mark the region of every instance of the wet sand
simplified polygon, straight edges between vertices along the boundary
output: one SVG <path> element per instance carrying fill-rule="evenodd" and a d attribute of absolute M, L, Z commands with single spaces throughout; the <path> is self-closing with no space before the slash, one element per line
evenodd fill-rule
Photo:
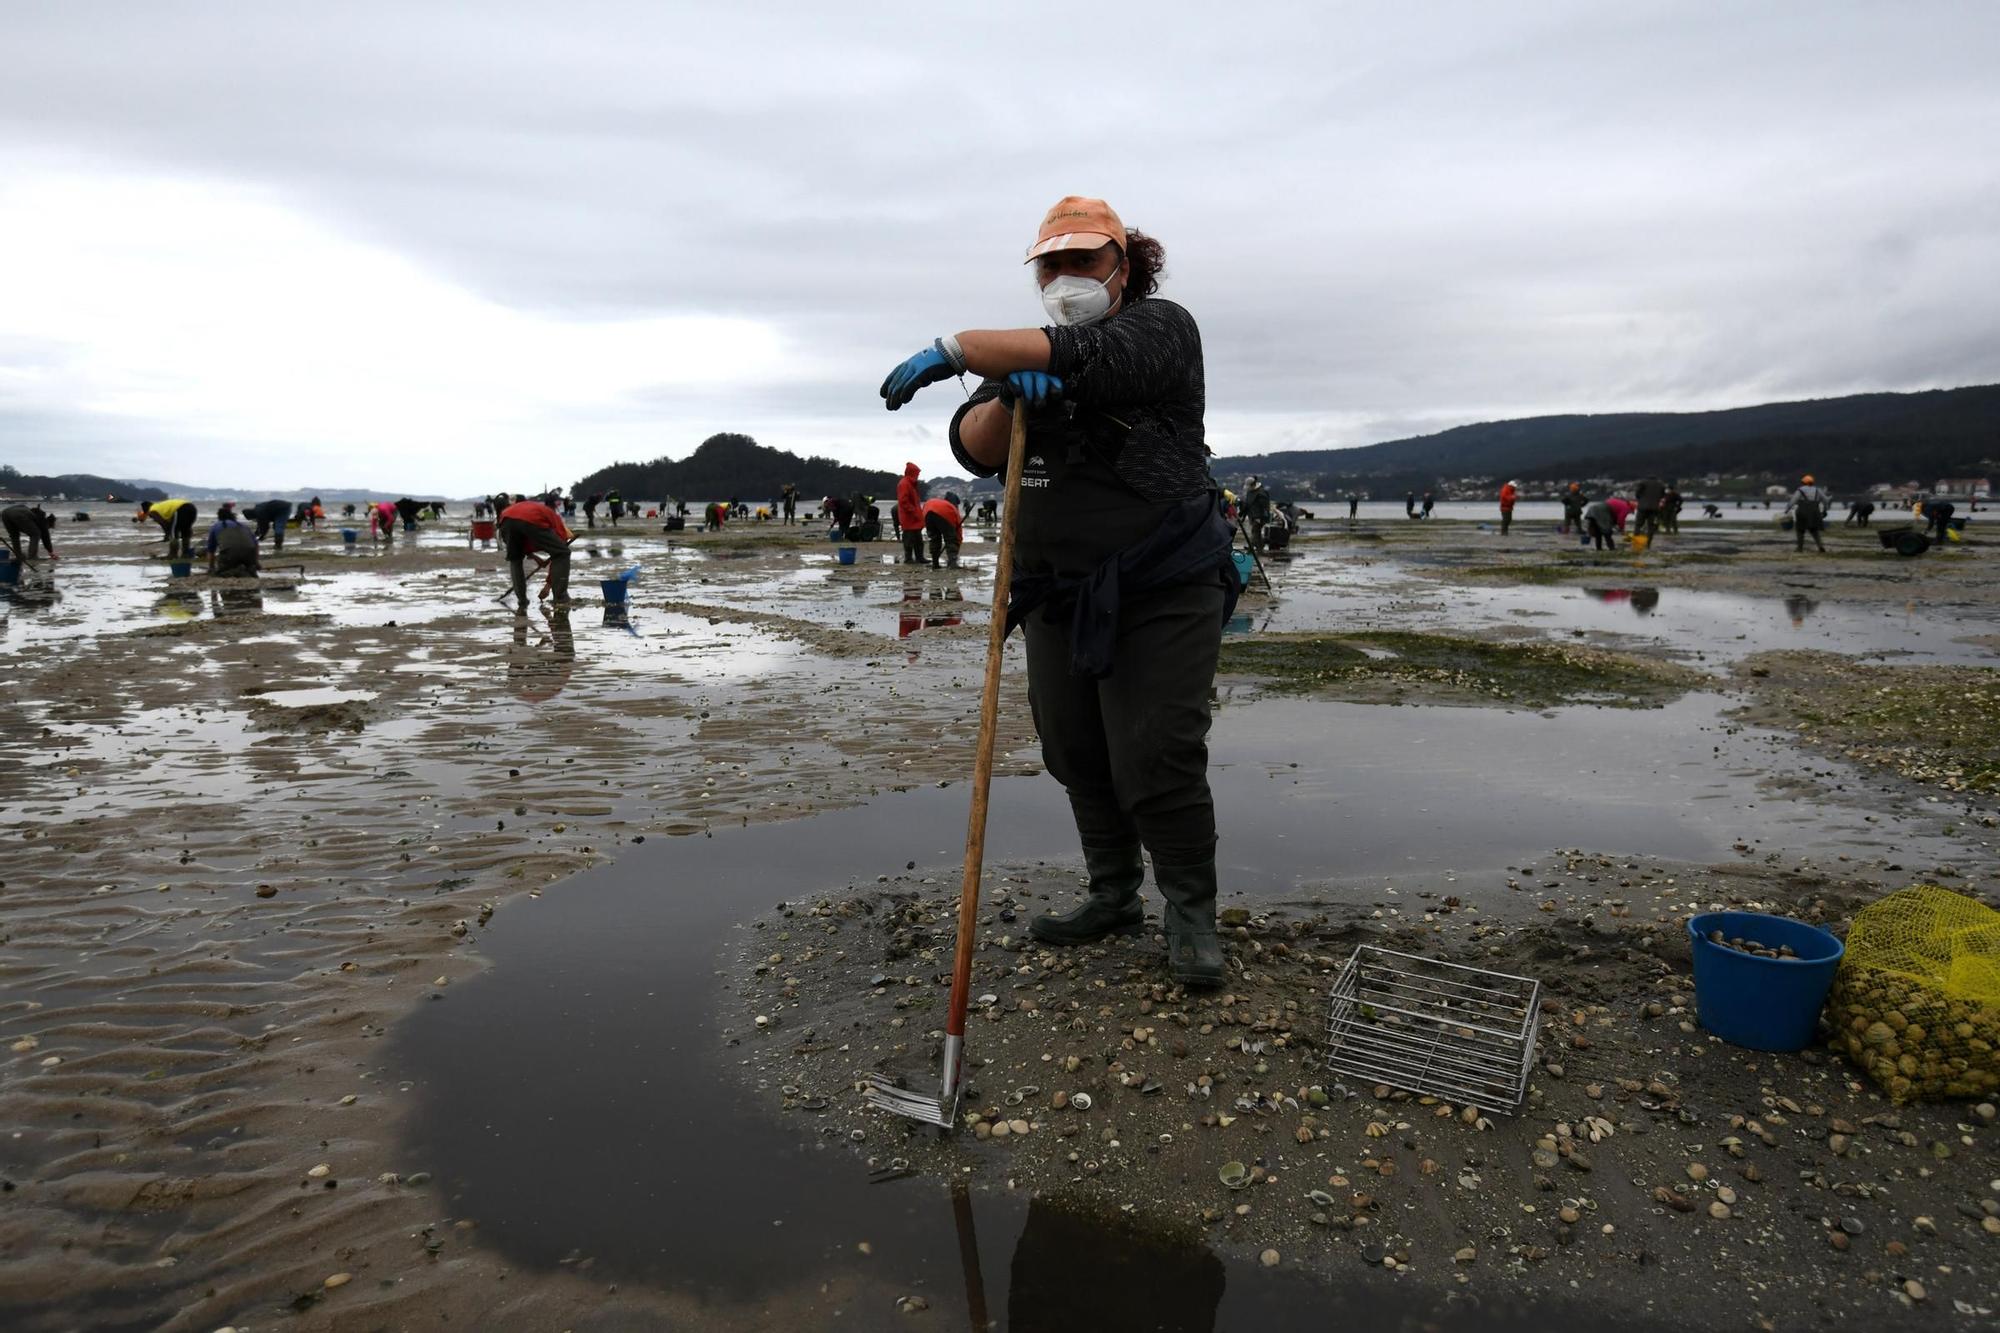
<path fill-rule="evenodd" d="M 628 616 L 591 604 L 518 622 L 491 600 L 505 582 L 497 557 L 448 532 L 351 555 L 330 532 L 289 541 L 283 560 L 306 568 L 260 594 L 170 582 L 136 530 L 113 522 L 59 531 L 65 562 L 9 600 L 0 732 L 26 761 L 7 780 L 0 958 L 0 1103 L 16 1131 L 0 1151 L 0 1308 L 11 1327 L 415 1326 L 623 1327 L 672 1319 L 703 1328 L 890 1324 L 912 1291 L 948 1315 L 960 1253 L 938 1238 L 949 1200 L 862 1205 L 889 1128 L 863 1125 L 864 1143 L 803 1136 L 771 1089 L 795 1078 L 722 1059 L 744 1023 L 731 934 L 756 931 L 776 902 L 865 901 L 902 873 L 915 898 L 946 899 L 973 736 L 988 583 L 976 543 L 963 572 L 905 570 L 882 543 L 844 570 L 816 530 L 595 534 L 571 578 L 579 595 L 634 562 L 643 569 Z M 2000 620 L 1978 543 L 1912 561 L 1867 552 L 1875 538 L 1833 532 L 1839 555 L 1815 566 L 1769 535 L 1699 533 L 1645 560 L 1585 555 L 1439 523 L 1380 526 L 1379 541 L 1321 526 L 1243 607 L 1236 634 L 1448 631 L 1495 642 L 1576 642 L 1702 672 L 1702 689 L 1667 707 L 1654 748 L 1709 727 L 1745 748 L 1721 777 L 1682 755 L 1689 816 L 1621 825 L 1646 797 L 1598 793 L 1595 818 L 1571 840 L 1527 820 L 1518 843 L 1430 826 L 1408 797 L 1386 811 L 1382 841 L 1416 843 L 1398 894 L 1450 893 L 1497 915 L 1496 867 L 1565 844 L 1706 866 L 1848 857 L 1839 880 L 1856 888 L 1903 882 L 1907 846 L 1988 886 L 1991 799 L 1900 772 L 1721 717 L 1769 679 L 1736 670 L 1756 652 L 1801 648 L 1983 672 Z M 1356 889 L 1327 875 L 1354 857 L 1341 812 L 1367 803 L 1349 782 L 1449 789 L 1464 764 L 1500 764 L 1480 778 L 1530 811 L 1564 800 L 1563 765 L 1588 766 L 1610 710 L 1443 699 L 1419 679 L 1392 706 L 1338 693 L 1285 705 L 1326 710 L 1324 732 L 1271 709 L 1268 681 L 1221 681 L 1217 750 L 1230 793 L 1312 779 L 1224 849 L 1237 889 L 1311 914 L 1351 904 Z M 1203 1224 L 1206 1183 L 1114 1223 L 1219 1253 L 1231 1311 L 1311 1309 L 1336 1258 L 1289 1253 L 1268 1273 L 1229 1225 Z M 1008 1184 L 966 1143 L 988 1227 L 1051 1226 L 1040 1209 L 1108 1202 L 1051 1176 Z M 1075 859 L 1051 784 L 1033 780 L 1008 854 L 1046 897 Z M 759 1257 L 773 1217 L 801 1187 L 828 1198 L 790 1267 Z M 1014 645 L 1003 709 L 1003 774 L 1038 771 Z M 621 1049 L 613 1016 L 667 974 L 680 1001 Z M 596 1109 L 530 1149 L 508 1102 Z M 717 1113 L 663 1126 L 638 1111 L 663 1082 Z M 660 1193 L 720 1144 L 727 1170 L 694 1194 Z M 1758 1105 L 1752 1073 L 1716 1086 L 1706 1111 Z M 1855 1310 L 1894 1295 L 1847 1254 Z M 1991 1285 L 1928 1275 L 1938 1292 L 1991 1306 Z M 893 1187 L 933 1192 L 954 1149 L 933 1145 L 922 1177 Z M 1526 1299 L 1553 1288 L 1481 1273 L 1480 1287 Z M 1654 1256 L 1670 1274 L 1710 1260 L 1691 1248 Z M 1719 1323 L 1740 1326 L 1751 1309 L 1717 1294 Z M 1650 611 L 1598 592 L 1655 587 Z M 1725 880 L 1721 898 L 1760 897 L 1774 886 Z M 518 991 L 539 961 L 556 991 Z"/>

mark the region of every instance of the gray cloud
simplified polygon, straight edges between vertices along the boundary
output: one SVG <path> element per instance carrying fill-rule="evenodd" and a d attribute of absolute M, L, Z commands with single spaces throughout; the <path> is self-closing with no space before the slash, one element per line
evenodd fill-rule
<path fill-rule="evenodd" d="M 898 6 L 858 15 L 798 2 L 726 9 L 634 3 L 485 5 L 458 13 L 399 4 L 15 6 L 6 17 L 10 78 L 0 85 L 0 161 L 250 186 L 357 241 L 385 249 L 501 306 L 577 322 L 705 313 L 771 322 L 794 353 L 727 393 L 667 386 L 576 410 L 566 452 L 588 457 L 596 426 L 619 425 L 603 456 L 631 456 L 634 429 L 680 453 L 713 427 L 879 463 L 936 443 L 957 390 L 940 385 L 895 419 L 880 412 L 874 388 L 891 363 L 947 329 L 1033 322 L 1038 312 L 1018 257 L 1046 203 L 1067 192 L 1100 193 L 1169 246 L 1169 293 L 1192 308 L 1205 330 L 1216 446 L 1236 451 L 1368 442 L 1384 431 L 1541 411 L 1713 407 L 1762 399 L 1993 380 L 2000 371 L 2000 172 L 1990 146 L 2000 139 L 2000 9 L 1956 4 L 1155 7 L 1140 29 L 1046 5 L 979 20 Z M 451 486 L 467 460 L 427 460 L 425 472 L 356 440 L 354 466 L 388 484 Z M 95 445 L 83 407 L 49 437 L 78 442 L 77 468 L 130 456 L 131 421 Z M 7 369 L 38 362 L 37 348 L 0 346 L 0 406 L 9 400 Z M 212 472 L 245 468 L 254 451 L 218 445 Z M 162 447 L 198 432 L 163 419 L 151 425 Z"/>

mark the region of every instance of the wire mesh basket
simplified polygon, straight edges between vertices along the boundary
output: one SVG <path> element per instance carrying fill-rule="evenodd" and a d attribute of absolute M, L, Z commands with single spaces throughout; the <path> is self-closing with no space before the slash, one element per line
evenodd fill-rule
<path fill-rule="evenodd" d="M 1358 946 L 1334 982 L 1328 1022 L 1328 1068 L 1350 1078 L 1511 1114 L 1522 1102 L 1540 1025 L 1539 982 L 1365 945 Z"/>

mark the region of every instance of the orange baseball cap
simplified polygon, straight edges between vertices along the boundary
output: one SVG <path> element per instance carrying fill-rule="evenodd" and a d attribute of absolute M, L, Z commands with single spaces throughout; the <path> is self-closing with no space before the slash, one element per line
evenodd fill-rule
<path fill-rule="evenodd" d="M 1027 253 L 1027 262 L 1056 251 L 1075 249 L 1098 249 L 1110 241 L 1125 246 L 1127 239 L 1126 228 L 1116 212 L 1102 199 L 1066 195 L 1051 208 L 1042 222 L 1035 243 Z"/>

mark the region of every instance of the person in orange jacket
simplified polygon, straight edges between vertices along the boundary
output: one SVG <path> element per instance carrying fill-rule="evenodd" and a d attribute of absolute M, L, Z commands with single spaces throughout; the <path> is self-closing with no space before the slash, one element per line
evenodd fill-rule
<path fill-rule="evenodd" d="M 955 493 L 948 491 L 942 499 L 930 499 L 922 505 L 925 529 L 928 536 L 930 565 L 935 569 L 939 567 L 940 554 L 946 554 L 950 568 L 957 568 L 963 539 L 963 519 L 959 498 Z"/>
<path fill-rule="evenodd" d="M 574 537 L 559 513 L 542 501 L 522 500 L 509 505 L 499 513 L 497 533 L 505 551 L 512 585 L 512 595 L 524 615 L 528 606 L 524 563 L 527 552 L 532 549 L 547 555 L 549 564 L 549 592 L 558 608 L 569 603 L 568 580 L 570 565 L 570 545 Z"/>
<path fill-rule="evenodd" d="M 1501 533 L 1504 537 L 1510 530 L 1514 509 L 1518 496 L 1518 482 L 1509 479 L 1502 487 L 1499 493 L 1499 501 L 1501 520 Z"/>
<path fill-rule="evenodd" d="M 903 563 L 922 563 L 925 527 L 923 490 L 920 481 L 920 470 L 914 462 L 907 462 L 902 476 L 897 485 L 896 515 L 903 546 Z"/>

